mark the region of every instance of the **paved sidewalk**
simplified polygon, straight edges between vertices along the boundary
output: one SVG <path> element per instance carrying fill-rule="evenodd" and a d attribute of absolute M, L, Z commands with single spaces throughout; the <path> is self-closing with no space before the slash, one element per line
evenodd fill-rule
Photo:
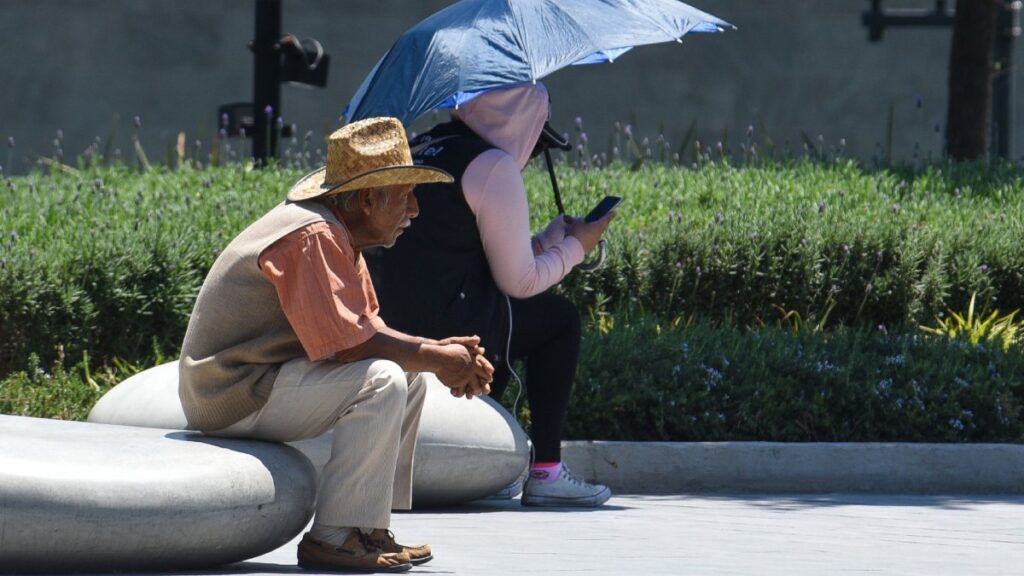
<path fill-rule="evenodd" d="M 500 575 L 537 574 L 638 575 L 751 575 L 821 576 L 829 574 L 1003 576 L 1019 572 L 1024 564 L 1024 497 L 840 495 L 713 496 L 629 496 L 613 498 L 605 507 L 590 511 L 540 510 L 519 507 L 518 501 L 476 503 L 453 509 L 395 514 L 392 527 L 403 543 L 429 542 L 435 550 L 435 560 L 412 570 L 410 574 Z M 307 573 L 294 566 L 296 540 L 268 554 L 218 571 L 190 572 L 185 574 L 256 574 Z"/>

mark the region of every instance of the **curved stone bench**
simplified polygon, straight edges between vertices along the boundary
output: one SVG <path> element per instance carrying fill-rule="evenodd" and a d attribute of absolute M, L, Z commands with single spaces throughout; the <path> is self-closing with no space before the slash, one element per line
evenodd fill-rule
<path fill-rule="evenodd" d="M 514 418 L 495 401 L 487 397 L 469 400 L 452 397 L 447 388 L 431 377 L 422 415 L 414 465 L 413 498 L 415 507 L 425 507 L 451 505 L 482 498 L 499 490 L 514 481 L 526 468 L 529 458 L 528 438 Z M 186 421 L 178 395 L 178 367 L 175 361 L 146 370 L 122 382 L 102 397 L 88 416 L 91 422 L 170 428 L 185 428 Z M 330 432 L 317 438 L 289 443 L 304 453 L 319 471 L 330 457 Z"/>
<path fill-rule="evenodd" d="M 25 571 L 108 571 L 200 568 L 232 563 L 267 553 L 288 542 L 305 527 L 313 513 L 317 474 L 308 460 L 294 448 L 275 443 L 211 438 L 178 430 L 153 429 L 0 415 L 0 556 L 0 572 Z"/>

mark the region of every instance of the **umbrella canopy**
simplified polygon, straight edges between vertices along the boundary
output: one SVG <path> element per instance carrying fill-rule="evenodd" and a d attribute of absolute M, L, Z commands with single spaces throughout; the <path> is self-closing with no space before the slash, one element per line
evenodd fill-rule
<path fill-rule="evenodd" d="M 462 0 L 430 16 L 402 35 L 366 78 L 343 113 L 349 122 L 376 116 L 395 116 L 407 125 L 425 112 L 435 109 L 456 107 L 485 91 L 505 85 L 538 80 L 565 66 L 611 61 L 635 46 L 678 40 L 688 32 L 717 32 L 732 25 L 676 0 Z"/>

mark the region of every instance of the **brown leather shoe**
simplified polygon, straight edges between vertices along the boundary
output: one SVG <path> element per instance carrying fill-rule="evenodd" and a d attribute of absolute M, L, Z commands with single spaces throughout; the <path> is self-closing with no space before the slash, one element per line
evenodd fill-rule
<path fill-rule="evenodd" d="M 410 560 L 413 565 L 419 565 L 427 562 L 433 559 L 431 548 L 427 545 L 410 546 L 397 543 L 394 538 L 394 534 L 389 530 L 385 529 L 374 529 L 367 537 L 385 552 L 394 553 L 402 553 L 407 554 Z"/>
<path fill-rule="evenodd" d="M 315 539 L 307 532 L 298 546 L 298 566 L 304 569 L 317 570 L 359 572 L 403 572 L 411 569 L 412 565 L 408 554 L 387 552 L 359 530 L 354 528 L 341 546 L 337 546 Z"/>

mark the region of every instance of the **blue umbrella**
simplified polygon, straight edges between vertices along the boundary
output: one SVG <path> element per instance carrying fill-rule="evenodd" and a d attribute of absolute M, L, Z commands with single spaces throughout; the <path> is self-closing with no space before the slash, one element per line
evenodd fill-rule
<path fill-rule="evenodd" d="M 611 61 L 635 46 L 677 40 L 689 32 L 718 32 L 731 25 L 711 15 L 674 0 L 462 0 L 434 14 L 404 33 L 368 75 L 343 113 L 349 122 L 376 116 L 393 116 L 408 124 L 429 110 L 457 107 L 483 92 L 505 85 L 538 80 L 566 66 Z"/>

